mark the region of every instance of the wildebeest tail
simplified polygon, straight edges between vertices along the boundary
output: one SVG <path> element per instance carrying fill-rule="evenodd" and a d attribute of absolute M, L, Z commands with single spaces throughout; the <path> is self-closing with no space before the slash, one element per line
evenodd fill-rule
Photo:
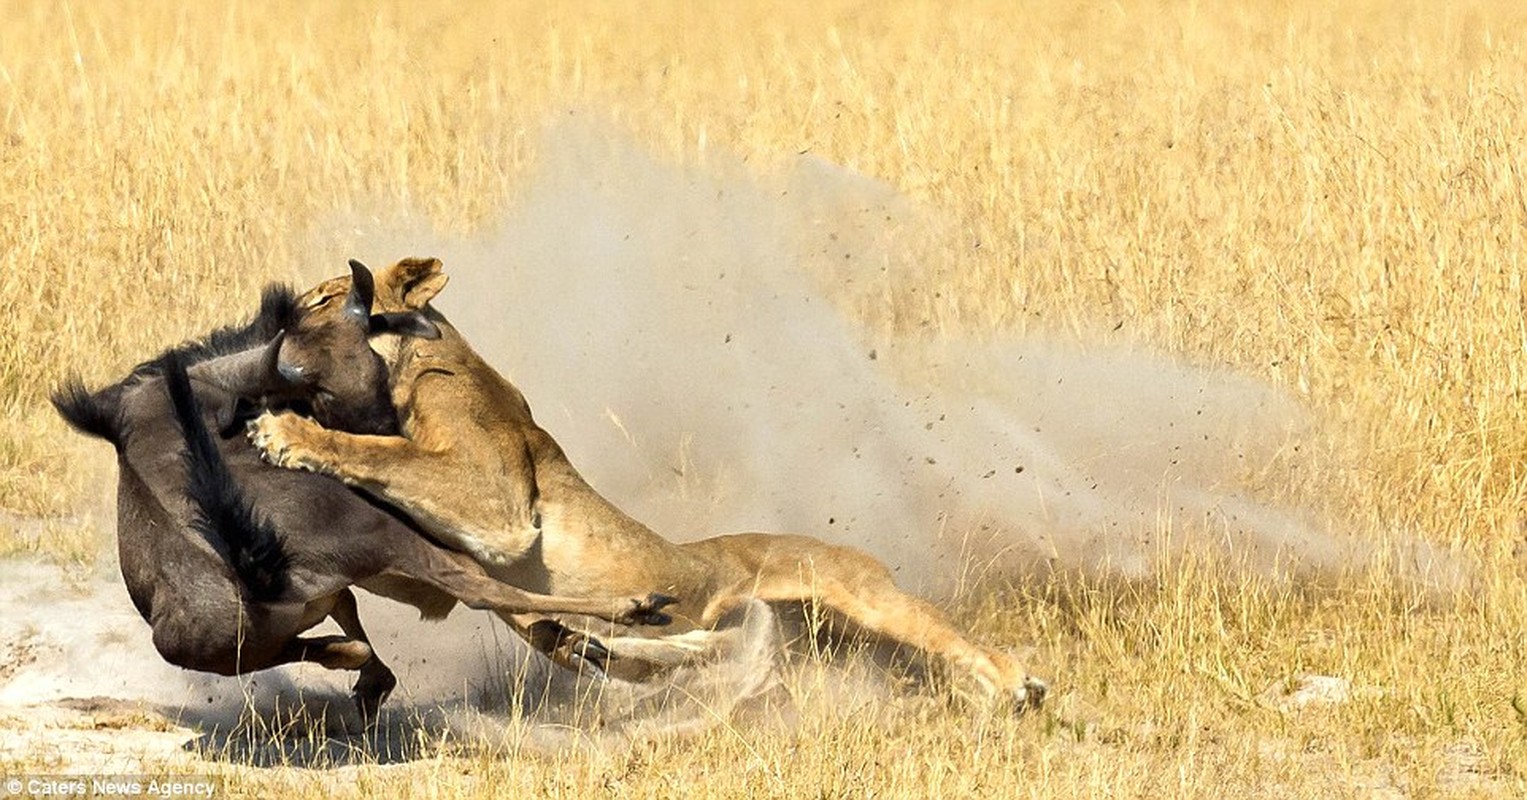
<path fill-rule="evenodd" d="M 184 365 L 178 354 L 171 353 L 163 360 L 163 374 L 176 418 L 182 430 L 186 446 L 184 459 L 187 475 L 187 490 L 193 505 L 193 525 L 213 542 L 223 544 L 232 569 L 255 600 L 269 600 L 280 596 L 287 589 L 289 561 L 280 535 L 273 525 L 258 514 L 233 477 L 202 414 Z"/>
<path fill-rule="evenodd" d="M 120 388 L 116 387 L 93 394 L 87 390 L 76 376 L 69 379 L 51 395 L 50 400 L 55 408 L 69 425 L 82 433 L 109 441 L 120 450 L 122 442 L 123 422 L 119 400 Z"/>

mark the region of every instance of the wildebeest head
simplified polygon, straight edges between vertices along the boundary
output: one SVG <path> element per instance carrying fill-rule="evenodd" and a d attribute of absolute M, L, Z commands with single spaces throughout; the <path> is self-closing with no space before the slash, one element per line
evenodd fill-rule
<path fill-rule="evenodd" d="M 267 379 L 287 392 L 303 396 L 326 425 L 357 433 L 383 433 L 395 426 L 385 363 L 370 346 L 370 337 L 386 333 L 427 338 L 439 337 L 439 328 L 419 311 L 373 313 L 375 283 L 371 272 L 358 261 L 350 261 L 351 275 L 327 279 L 297 298 L 295 323 L 271 344 L 267 359 Z"/>

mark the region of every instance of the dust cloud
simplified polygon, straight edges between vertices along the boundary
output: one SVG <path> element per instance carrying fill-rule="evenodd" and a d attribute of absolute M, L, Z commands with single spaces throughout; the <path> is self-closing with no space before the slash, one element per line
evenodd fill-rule
<path fill-rule="evenodd" d="M 798 532 L 861 547 L 891 564 L 904 588 L 944 595 L 975 578 L 1060 571 L 1127 580 L 1149 577 L 1162 561 L 1190 547 L 1262 574 L 1313 577 L 1356 569 L 1378 555 L 1374 545 L 1327 530 L 1307 510 L 1260 501 L 1247 491 L 1274 462 L 1310 434 L 1311 420 L 1292 397 L 1254 380 L 1133 349 L 1026 338 L 894 337 L 853 324 L 836 300 L 874 297 L 894 276 L 940 269 L 939 255 L 955 244 L 936 212 L 913 204 L 893 188 L 809 155 L 763 177 L 713 156 L 703 168 L 665 164 L 605 127 L 574 122 L 554 125 L 540 143 L 537 171 L 496 232 L 466 240 L 439 236 L 425 227 L 352 221 L 332 228 L 313 251 L 384 265 L 404 255 L 439 255 L 453 278 L 436 304 L 526 395 L 537 416 L 596 488 L 660 533 L 681 540 L 743 530 Z M 1420 576 L 1443 560 L 1415 543 L 1398 560 Z"/>

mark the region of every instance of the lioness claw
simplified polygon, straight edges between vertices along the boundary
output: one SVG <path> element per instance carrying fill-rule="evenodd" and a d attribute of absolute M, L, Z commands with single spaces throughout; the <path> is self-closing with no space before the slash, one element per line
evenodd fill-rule
<path fill-rule="evenodd" d="M 258 450 L 261 460 L 273 466 L 306 471 L 319 471 L 318 464 L 295 443 L 303 434 L 302 429 L 306 419 L 291 413 L 272 414 L 266 411 L 246 425 L 246 439 Z"/>

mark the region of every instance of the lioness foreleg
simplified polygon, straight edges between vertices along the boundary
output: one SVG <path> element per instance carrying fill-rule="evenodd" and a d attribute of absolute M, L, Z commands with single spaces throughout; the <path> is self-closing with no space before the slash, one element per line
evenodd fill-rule
<path fill-rule="evenodd" d="M 391 487 L 414 488 L 414 494 L 423 495 L 430 484 L 438 480 L 429 464 L 437 456 L 404 437 L 354 434 L 325 428 L 310 418 L 290 412 L 265 412 L 248 424 L 248 438 L 261 452 L 263 458 L 272 465 L 330 475 L 350 484 L 369 489 L 383 489 Z"/>
<path fill-rule="evenodd" d="M 504 471 L 505 479 L 494 481 L 495 472 L 453 456 L 453 451 L 431 449 L 407 437 L 354 434 L 325 428 L 309 418 L 288 412 L 265 413 L 249 423 L 248 438 L 270 464 L 325 474 L 407 510 L 412 517 L 449 544 L 487 563 L 508 564 L 522 556 L 538 538 L 538 517 L 534 507 L 534 485 L 513 472 Z M 483 480 L 466 492 L 444 493 L 441 488 L 459 485 L 466 474 Z"/>

